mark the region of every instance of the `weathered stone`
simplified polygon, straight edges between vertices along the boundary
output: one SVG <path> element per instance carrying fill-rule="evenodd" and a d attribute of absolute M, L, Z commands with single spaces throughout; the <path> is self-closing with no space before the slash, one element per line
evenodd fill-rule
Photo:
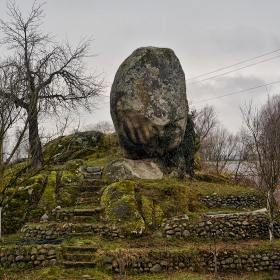
<path fill-rule="evenodd" d="M 33 255 L 37 254 L 37 250 L 38 252 L 37 248 L 33 247 L 31 251 L 31 255 Z"/>
<path fill-rule="evenodd" d="M 48 253 L 49 256 L 54 255 L 56 254 L 55 250 L 51 249 Z"/>
<path fill-rule="evenodd" d="M 155 264 L 151 269 L 150 267 L 150 271 L 153 272 L 158 272 L 162 269 L 160 264 Z"/>
<path fill-rule="evenodd" d="M 135 159 L 151 157 L 151 154 L 163 155 L 167 151 L 174 149 L 181 141 L 185 131 L 187 116 L 187 108 L 185 78 L 183 70 L 177 57 L 171 49 L 151 47 L 144 47 L 136 50 L 122 63 L 117 72 L 111 90 L 111 99 L 110 104 L 112 117 L 120 143 L 128 157 Z"/>
<path fill-rule="evenodd" d="M 131 180 L 136 179 L 162 179 L 163 174 L 159 168 L 155 163 L 151 161 L 141 160 L 133 160 L 121 158 L 113 161 L 106 165 L 103 172 L 103 178 L 113 181 Z"/>
<path fill-rule="evenodd" d="M 105 215 L 104 219 L 109 222 L 119 227 L 128 235 L 141 235 L 145 232 L 146 227 L 145 223 L 140 213 L 138 205 L 136 200 L 135 195 L 134 183 L 129 181 L 124 181 L 122 182 L 114 183 L 106 187 L 101 198 L 101 207 L 104 208 Z"/>
<path fill-rule="evenodd" d="M 47 214 L 44 214 L 40 219 L 41 222 L 45 222 L 48 221 L 49 218 Z"/>
<path fill-rule="evenodd" d="M 45 256 L 43 255 L 39 255 L 39 257 L 38 255 L 36 259 L 39 261 L 41 261 L 45 260 Z"/>
<path fill-rule="evenodd" d="M 101 171 L 101 167 L 99 166 L 90 166 L 86 168 L 86 171 L 90 173 L 100 172 Z"/>
<path fill-rule="evenodd" d="M 190 231 L 186 230 L 184 230 L 182 234 L 182 236 L 186 237 L 190 236 Z"/>
<path fill-rule="evenodd" d="M 160 232 L 158 232 L 154 234 L 154 237 L 162 238 L 163 236 L 164 235 Z"/>

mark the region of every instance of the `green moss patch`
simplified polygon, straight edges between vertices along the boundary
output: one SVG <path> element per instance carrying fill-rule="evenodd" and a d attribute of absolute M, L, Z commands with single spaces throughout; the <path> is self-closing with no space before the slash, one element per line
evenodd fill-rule
<path fill-rule="evenodd" d="M 141 235 L 145 230 L 145 223 L 141 215 L 135 196 L 134 183 L 129 181 L 123 181 L 107 186 L 101 198 L 101 206 L 105 208 L 105 219 L 112 224 L 116 225 L 122 229 L 126 235 Z"/>
<path fill-rule="evenodd" d="M 141 210 L 144 220 L 146 224 L 150 229 L 154 229 L 158 227 L 160 224 L 164 216 L 164 213 L 160 206 L 154 203 L 155 202 L 151 200 L 144 196 L 142 196 L 141 199 Z"/>

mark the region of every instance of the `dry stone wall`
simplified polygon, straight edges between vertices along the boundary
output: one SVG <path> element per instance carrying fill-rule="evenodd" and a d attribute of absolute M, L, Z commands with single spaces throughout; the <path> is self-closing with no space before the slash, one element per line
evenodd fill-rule
<path fill-rule="evenodd" d="M 57 253 L 61 248 L 57 246 L 52 246 L 48 244 L 44 245 L 20 246 L 18 245 L 0 248 L 0 267 L 23 267 L 27 265 L 30 266 L 42 266 L 55 265 L 57 262 Z"/>
<path fill-rule="evenodd" d="M 20 240 L 45 240 L 77 235 L 75 236 L 90 234 L 102 235 L 101 236 L 114 238 L 119 237 L 124 238 L 121 231 L 118 229 L 110 227 L 106 225 L 84 224 L 75 224 L 67 223 L 63 224 L 59 223 L 52 223 L 50 224 L 24 225 L 21 230 L 20 235 Z"/>
<path fill-rule="evenodd" d="M 162 238 L 188 238 L 201 237 L 234 238 L 232 239 L 268 238 L 268 230 L 269 220 L 266 214 L 262 212 L 248 212 L 250 213 L 245 213 L 210 215 L 203 214 L 200 218 L 190 218 L 186 215 L 178 216 L 164 219 L 161 225 L 155 233 L 154 236 Z M 82 224 L 60 223 L 41 223 L 43 224 L 29 225 L 24 225 L 21 230 L 20 237 L 23 240 L 29 240 L 50 239 L 91 234 L 96 234 L 104 237 L 117 238 L 124 238 L 124 234 L 121 229 L 116 228 L 109 225 L 95 224 Z M 275 222 L 274 228 L 277 235 L 280 235 L 279 217 Z"/>
<path fill-rule="evenodd" d="M 149 272 L 154 273 L 162 271 L 172 271 L 177 270 L 201 272 L 202 271 L 214 271 L 215 265 L 213 254 L 210 248 L 207 250 L 202 250 L 198 249 L 191 251 L 184 250 L 178 251 L 167 250 L 165 251 L 150 250 L 144 253 L 125 252 L 126 255 L 134 256 L 127 260 L 122 260 L 122 263 L 126 263 L 126 267 L 122 267 L 122 270 L 126 270 L 133 274 L 145 273 Z M 240 252 L 238 251 L 229 250 L 217 251 L 217 261 L 216 263 L 218 272 L 230 272 L 237 273 L 243 271 L 253 272 L 264 271 L 269 271 L 275 273 L 279 273 L 280 269 L 280 251 L 276 249 L 269 250 L 249 250 Z M 107 254 L 104 259 L 107 264 L 109 269 L 118 273 L 120 269 L 119 259 L 109 254 Z"/>
<path fill-rule="evenodd" d="M 219 208 L 223 207 L 236 208 L 240 208 L 244 207 L 247 208 L 251 207 L 252 208 L 265 207 L 265 200 L 262 196 L 256 195 L 237 196 L 231 195 L 224 197 L 223 197 L 216 195 L 212 195 L 210 196 L 206 196 L 201 199 L 202 202 L 209 208 Z"/>
<path fill-rule="evenodd" d="M 257 238 L 268 238 L 268 231 L 269 219 L 265 213 L 252 212 L 248 213 L 243 213 L 219 215 L 205 215 L 199 219 L 189 219 L 187 215 L 186 215 L 164 219 L 159 229 L 154 235 L 158 237 L 174 238 L 211 237 L 242 239 Z M 280 232 L 279 224 L 276 220 L 275 225 L 275 231 L 279 236 Z"/>

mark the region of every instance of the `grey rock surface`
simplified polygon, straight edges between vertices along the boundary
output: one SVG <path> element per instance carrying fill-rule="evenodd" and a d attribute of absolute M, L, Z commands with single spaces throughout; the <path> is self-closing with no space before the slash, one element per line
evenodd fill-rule
<path fill-rule="evenodd" d="M 163 174 L 158 166 L 154 162 L 146 160 L 134 160 L 122 158 L 113 161 L 106 165 L 103 171 L 103 179 L 107 179 L 114 182 L 118 181 L 138 179 L 162 179 Z"/>
<path fill-rule="evenodd" d="M 112 86 L 110 100 L 111 114 L 121 147 L 124 149 L 126 157 L 134 159 L 148 158 L 155 155 L 160 156 L 176 147 L 181 141 L 185 131 L 187 116 L 187 104 L 186 95 L 185 76 L 181 66 L 179 60 L 171 49 L 166 48 L 144 47 L 136 50 L 121 64 L 117 72 Z"/>

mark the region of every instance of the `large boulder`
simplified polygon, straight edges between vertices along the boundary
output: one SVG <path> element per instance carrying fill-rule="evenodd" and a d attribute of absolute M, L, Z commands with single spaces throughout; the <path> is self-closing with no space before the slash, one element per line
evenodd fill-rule
<path fill-rule="evenodd" d="M 151 47 L 144 47 L 136 50 L 121 64 L 116 74 L 112 87 L 110 100 L 111 114 L 121 147 L 124 149 L 126 157 L 134 159 L 147 158 L 154 156 L 160 156 L 175 148 L 181 141 L 185 131 L 187 116 L 187 107 L 185 77 L 181 66 L 179 60 L 171 49 Z"/>
<path fill-rule="evenodd" d="M 146 160 L 132 160 L 123 158 L 119 158 L 111 162 L 106 165 L 103 171 L 103 179 L 111 181 L 133 180 L 134 179 L 162 179 L 163 174 L 159 168 L 154 162 Z"/>

